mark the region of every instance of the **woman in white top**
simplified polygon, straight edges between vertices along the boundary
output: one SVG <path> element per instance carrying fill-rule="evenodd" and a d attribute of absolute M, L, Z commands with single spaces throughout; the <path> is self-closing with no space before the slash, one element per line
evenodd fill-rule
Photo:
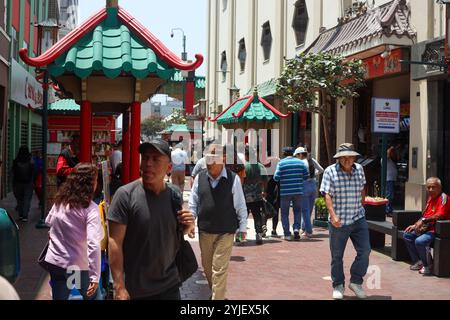
<path fill-rule="evenodd" d="M 306 147 L 300 147 L 295 150 L 294 155 L 295 156 L 304 162 L 309 171 L 309 179 L 304 182 L 303 186 L 304 192 L 301 198 L 301 215 L 302 219 L 301 226 L 302 231 L 301 234 L 301 239 L 307 239 L 311 237 L 313 232 L 312 230 L 311 217 L 312 211 L 314 207 L 315 200 L 317 196 L 317 182 L 316 177 L 323 173 L 325 171 L 316 160 L 311 157 L 308 157 L 308 152 Z"/>

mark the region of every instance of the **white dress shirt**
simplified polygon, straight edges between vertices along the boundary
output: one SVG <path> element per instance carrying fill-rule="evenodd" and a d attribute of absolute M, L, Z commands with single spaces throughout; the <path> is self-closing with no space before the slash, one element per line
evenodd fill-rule
<path fill-rule="evenodd" d="M 244 195 L 240 179 L 238 175 L 236 175 L 232 189 L 233 199 L 233 204 L 237 214 L 239 223 L 239 232 L 246 232 L 247 228 L 247 209 Z M 188 204 L 191 211 L 192 211 L 196 218 L 198 217 L 198 207 L 199 203 L 198 192 L 198 180 L 199 178 L 198 174 L 195 178 Z M 227 172 L 225 166 L 220 175 L 215 179 L 207 172 L 208 177 L 212 188 L 216 188 L 222 177 L 227 178 Z"/>

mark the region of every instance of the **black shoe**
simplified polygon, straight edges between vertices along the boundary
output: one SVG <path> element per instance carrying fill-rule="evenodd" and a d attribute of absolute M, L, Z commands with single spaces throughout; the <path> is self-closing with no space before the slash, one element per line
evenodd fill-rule
<path fill-rule="evenodd" d="M 275 238 L 279 238 L 279 236 L 275 230 L 274 229 L 271 233 L 271 237 Z"/>
<path fill-rule="evenodd" d="M 259 233 L 257 233 L 256 236 L 256 243 L 257 245 L 261 245 L 263 244 L 262 235 Z"/>
<path fill-rule="evenodd" d="M 294 239 L 295 241 L 299 241 L 301 239 L 300 235 L 298 231 L 294 231 Z"/>

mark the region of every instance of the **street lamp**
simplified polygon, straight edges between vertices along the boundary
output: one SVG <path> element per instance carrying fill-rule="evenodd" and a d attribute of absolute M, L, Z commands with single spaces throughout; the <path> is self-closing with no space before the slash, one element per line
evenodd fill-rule
<path fill-rule="evenodd" d="M 42 70 L 43 74 L 43 90 L 42 123 L 42 155 L 43 159 L 42 172 L 42 197 L 41 216 L 39 221 L 36 225 L 37 229 L 48 228 L 45 222 L 45 217 L 47 206 L 47 163 L 48 117 L 48 94 L 49 82 L 47 70 Z M 35 25 L 38 29 L 38 56 L 43 53 L 57 42 L 58 31 L 59 25 L 53 20 L 48 20 Z"/>
<path fill-rule="evenodd" d="M 173 39 L 174 35 L 174 31 L 181 31 L 183 36 L 183 51 L 181 56 L 183 61 L 187 61 L 186 43 L 186 37 L 183 29 L 181 28 L 174 28 L 172 29 L 171 30 L 171 35 L 170 35 Z"/>

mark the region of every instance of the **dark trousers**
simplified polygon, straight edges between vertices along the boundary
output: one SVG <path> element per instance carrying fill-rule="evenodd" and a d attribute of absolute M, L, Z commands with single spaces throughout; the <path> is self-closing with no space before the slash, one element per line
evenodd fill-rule
<path fill-rule="evenodd" d="M 247 209 L 249 213 L 251 212 L 254 219 L 254 225 L 256 233 L 264 233 L 263 226 L 266 223 L 262 213 L 263 201 L 256 201 L 258 202 L 254 202 L 246 203 Z"/>
<path fill-rule="evenodd" d="M 16 208 L 20 218 L 28 218 L 28 214 L 30 209 L 31 201 L 33 193 L 33 186 L 32 182 L 28 182 L 30 183 L 15 183 L 13 187 L 13 192 L 15 197 L 17 201 L 17 206 Z"/>
<path fill-rule="evenodd" d="M 181 300 L 180 289 L 179 291 L 179 286 L 177 285 L 159 294 L 151 296 L 138 298 L 134 298 L 133 300 Z"/>

